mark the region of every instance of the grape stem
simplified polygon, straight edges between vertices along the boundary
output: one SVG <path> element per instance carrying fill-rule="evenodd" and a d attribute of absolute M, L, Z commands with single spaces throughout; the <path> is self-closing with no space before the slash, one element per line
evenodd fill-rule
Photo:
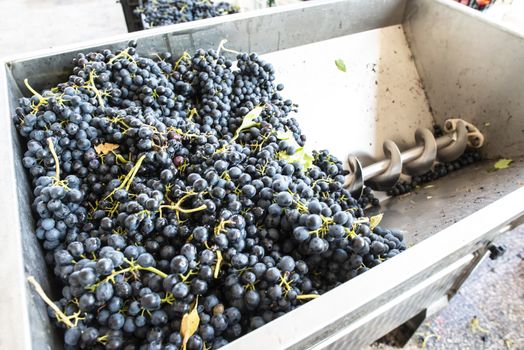
<path fill-rule="evenodd" d="M 89 75 L 88 85 L 86 87 L 90 89 L 94 92 L 96 96 L 100 106 L 103 107 L 105 106 L 102 96 L 103 95 L 98 89 L 95 84 L 94 80 L 95 76 L 95 70 L 92 70 Z"/>
<path fill-rule="evenodd" d="M 191 60 L 191 58 L 190 54 L 186 51 L 185 50 L 183 54 L 176 62 L 173 71 L 175 71 L 177 70 L 179 66 L 182 61 L 186 61 L 187 62 Z"/>
<path fill-rule="evenodd" d="M 136 63 L 135 59 L 129 54 L 129 49 L 130 49 L 129 47 L 123 50 L 118 54 L 109 60 L 109 63 L 112 63 L 116 60 L 122 58 L 126 58 L 131 62 Z"/>
<path fill-rule="evenodd" d="M 47 99 L 45 98 L 30 86 L 27 77 L 25 80 L 24 78 L 24 83 L 28 90 L 32 93 L 39 98 L 40 101 L 46 101 Z"/>
<path fill-rule="evenodd" d="M 319 297 L 321 295 L 315 294 L 302 294 L 297 296 L 296 299 L 300 300 L 315 299 Z"/>
<path fill-rule="evenodd" d="M 113 271 L 111 274 L 101 281 L 89 287 L 90 290 L 94 291 L 101 284 L 110 281 L 114 283 L 114 279 L 117 275 L 124 274 L 128 272 L 133 273 L 133 274 L 138 271 L 146 271 L 151 272 L 165 279 L 169 275 L 153 267 L 144 267 L 134 262 L 127 259 L 123 260 L 130 266 L 126 268 L 117 271 Z"/>
<path fill-rule="evenodd" d="M 47 140 L 49 147 L 51 153 L 55 162 L 55 172 L 56 172 L 55 176 L 56 182 L 59 182 L 60 180 L 60 167 L 58 157 L 55 150 L 52 138 L 48 138 Z"/>
<path fill-rule="evenodd" d="M 120 185 L 120 186 L 114 189 L 109 195 L 104 198 L 106 200 L 110 198 L 116 191 L 124 188 L 125 187 L 127 191 L 128 191 L 134 178 L 136 175 L 142 163 L 145 158 L 144 154 L 143 156 L 139 158 L 137 162 L 126 176 L 124 180 Z"/>
<path fill-rule="evenodd" d="M 216 252 L 217 254 L 217 258 L 215 267 L 213 276 L 214 276 L 215 279 L 217 279 L 219 275 L 220 269 L 222 262 L 223 259 L 222 254 L 220 250 L 217 250 Z"/>
<path fill-rule="evenodd" d="M 224 39 L 220 41 L 219 46 L 217 50 L 217 56 L 221 55 L 220 54 L 221 49 L 222 50 L 226 52 L 232 53 L 237 55 L 241 53 L 240 52 L 233 50 L 228 49 L 223 46 L 229 41 L 226 39 Z"/>
<path fill-rule="evenodd" d="M 52 308 L 56 315 L 58 320 L 64 323 L 67 327 L 72 328 L 75 326 L 70 319 L 71 317 L 64 314 L 58 307 L 46 294 L 40 285 L 33 276 L 28 276 L 27 280 L 34 288 L 36 292 L 44 301 L 48 306 Z"/>
<path fill-rule="evenodd" d="M 159 208 L 160 213 L 160 217 L 162 217 L 162 209 L 169 209 L 174 210 L 178 213 L 181 213 L 188 214 L 196 212 L 207 209 L 207 206 L 204 204 L 198 207 L 188 209 L 182 208 L 182 204 L 186 201 L 187 198 L 197 195 L 199 193 L 189 192 L 182 197 L 173 205 L 161 205 Z"/>

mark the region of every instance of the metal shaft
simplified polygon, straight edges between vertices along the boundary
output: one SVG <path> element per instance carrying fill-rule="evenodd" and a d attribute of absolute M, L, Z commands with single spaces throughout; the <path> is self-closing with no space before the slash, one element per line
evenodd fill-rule
<path fill-rule="evenodd" d="M 388 168 L 390 161 L 389 159 L 385 159 L 367 166 L 362 169 L 363 177 L 364 181 L 368 180 L 377 176 L 383 173 Z M 422 154 L 424 150 L 424 146 L 420 145 L 412 148 L 401 153 L 401 159 L 403 163 L 406 163 L 416 159 Z M 444 135 L 436 139 L 437 149 L 443 148 L 451 144 L 454 140 L 448 135 Z"/>

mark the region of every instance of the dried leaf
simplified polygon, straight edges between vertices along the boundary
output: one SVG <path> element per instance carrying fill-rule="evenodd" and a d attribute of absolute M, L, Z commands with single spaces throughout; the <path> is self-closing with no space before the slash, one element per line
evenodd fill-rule
<path fill-rule="evenodd" d="M 198 305 L 198 298 L 197 298 L 192 310 L 188 313 L 184 314 L 183 319 L 182 317 L 180 332 L 183 338 L 182 350 L 185 350 L 188 341 L 191 336 L 197 331 L 199 324 L 200 320 L 197 309 Z"/>
<path fill-rule="evenodd" d="M 494 165 L 494 169 L 497 170 L 505 169 L 509 167 L 509 165 L 514 161 L 511 159 L 499 159 Z"/>
<path fill-rule="evenodd" d="M 347 71 L 346 68 L 344 61 L 341 59 L 337 59 L 336 58 L 335 63 L 337 67 L 340 71 L 345 72 Z"/>
<path fill-rule="evenodd" d="M 119 145 L 115 144 L 107 143 L 104 143 L 97 145 L 94 147 L 97 154 L 101 154 L 106 155 L 110 152 L 115 150 L 119 148 Z"/>
<path fill-rule="evenodd" d="M 221 264 L 223 259 L 222 254 L 220 250 L 218 250 L 216 251 L 217 255 L 217 259 L 214 272 L 214 277 L 215 279 L 219 277 L 218 276 L 220 271 Z"/>
<path fill-rule="evenodd" d="M 372 230 L 377 226 L 379 225 L 382 220 L 383 216 L 383 213 L 373 216 L 370 217 L 370 229 Z"/>
<path fill-rule="evenodd" d="M 254 126 L 258 125 L 258 123 L 254 122 L 254 119 L 258 118 L 263 110 L 264 110 L 265 106 L 257 106 L 246 115 L 244 117 L 240 126 L 236 131 L 234 136 L 232 140 L 236 140 L 239 136 L 240 132 L 250 128 Z"/>
<path fill-rule="evenodd" d="M 473 332 L 478 332 L 487 334 L 491 333 L 486 329 L 480 326 L 480 322 L 477 316 L 474 316 L 470 321 L 470 325 L 472 333 Z"/>

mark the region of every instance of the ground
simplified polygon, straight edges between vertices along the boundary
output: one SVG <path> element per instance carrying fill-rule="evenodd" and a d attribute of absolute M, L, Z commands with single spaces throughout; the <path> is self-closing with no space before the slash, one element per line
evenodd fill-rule
<path fill-rule="evenodd" d="M 503 244 L 507 247 L 507 252 L 497 260 L 485 259 L 466 281 L 457 294 L 443 310 L 426 320 L 404 349 L 411 350 L 424 348 L 428 350 L 453 350 L 524 349 L 524 323 L 522 319 L 524 315 L 524 225 L 516 229 L 500 238 L 496 243 Z M 396 348 L 383 344 L 374 344 L 366 350 L 391 350 Z"/>

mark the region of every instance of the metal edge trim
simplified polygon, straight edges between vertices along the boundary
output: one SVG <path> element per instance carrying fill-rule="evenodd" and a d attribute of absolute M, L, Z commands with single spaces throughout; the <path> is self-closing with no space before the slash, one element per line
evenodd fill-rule
<path fill-rule="evenodd" d="M 0 203 L 0 211 L 2 219 L 4 232 L 1 236 L 1 244 L 5 250 L 0 256 L 0 276 L 2 276 L 2 287 L 7 294 L 2 294 L 2 303 L 0 303 L 0 329 L 5 336 L 1 341 L 1 347 L 7 349 L 31 349 L 30 329 L 27 302 L 27 286 L 25 280 L 25 271 L 24 266 L 20 219 L 18 213 L 19 204 L 16 189 L 16 178 L 13 152 L 11 147 L 0 147 L 0 158 L 3 168 L 0 172 L 0 184 L 2 184 L 2 199 Z M 0 84 L 0 110 L 6 115 L 0 119 L 0 131 L 4 144 L 12 145 L 11 122 L 8 99 L 7 82 L 7 64 L 0 60 L 0 82 L 5 82 Z M 22 337 L 15 335 L 21 333 Z"/>
<path fill-rule="evenodd" d="M 341 3 L 353 0 L 314 0 L 301 3 L 284 5 L 223 16 L 183 23 L 159 27 L 141 31 L 111 36 L 107 38 L 90 40 L 72 44 L 62 45 L 52 48 L 38 50 L 19 55 L 7 56 L 3 57 L 4 62 L 19 62 L 76 51 L 80 51 L 100 46 L 113 44 L 128 40 L 149 38 L 153 36 L 183 34 L 194 32 L 196 30 L 202 30 L 214 27 L 219 24 L 241 21 L 243 20 L 289 12 L 303 11 L 307 9 L 318 7 L 323 7 L 327 5 Z"/>

